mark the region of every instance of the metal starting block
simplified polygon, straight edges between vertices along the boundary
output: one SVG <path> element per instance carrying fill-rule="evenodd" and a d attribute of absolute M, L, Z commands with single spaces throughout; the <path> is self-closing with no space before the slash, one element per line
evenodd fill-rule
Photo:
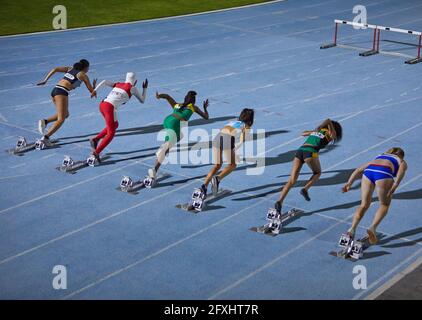
<path fill-rule="evenodd" d="M 46 147 L 45 142 L 42 140 L 40 139 L 36 141 L 35 144 L 35 149 L 38 150 L 44 150 Z"/>
<path fill-rule="evenodd" d="M 73 159 L 69 156 L 65 156 L 63 161 L 62 163 L 62 167 L 70 167 L 74 165 L 74 163 Z"/>
<path fill-rule="evenodd" d="M 279 214 L 274 208 L 270 208 L 267 213 L 266 218 L 269 222 L 263 226 L 259 227 L 254 227 L 250 229 L 257 232 L 274 236 L 280 234 L 283 228 L 283 224 L 295 216 L 304 212 L 301 210 L 294 208 L 283 214 Z"/>
<path fill-rule="evenodd" d="M 203 210 L 205 203 L 205 195 L 201 189 L 197 188 L 193 191 L 192 195 L 190 205 L 195 211 L 199 212 Z"/>
<path fill-rule="evenodd" d="M 124 176 L 121 181 L 120 183 L 120 187 L 123 191 L 125 188 L 125 190 L 129 189 L 133 186 L 133 182 L 132 178 L 128 176 Z"/>
<path fill-rule="evenodd" d="M 150 177 L 151 176 L 146 176 L 143 181 L 145 187 L 147 188 L 151 188 L 153 187 L 155 183 L 155 179 Z"/>
<path fill-rule="evenodd" d="M 349 236 L 351 235 L 346 234 L 342 234 L 340 238 L 339 243 L 338 243 L 340 247 L 345 248 L 346 248 L 352 245 L 353 239 Z"/>
<path fill-rule="evenodd" d="M 98 161 L 94 155 L 92 155 L 88 157 L 86 161 L 87 165 L 91 167 L 93 167 L 97 165 L 98 165 Z"/>
<path fill-rule="evenodd" d="M 27 142 L 25 138 L 23 137 L 19 137 L 17 142 L 16 145 L 16 150 L 22 149 L 26 147 L 27 146 Z"/>
<path fill-rule="evenodd" d="M 364 243 L 363 243 L 359 241 L 353 241 L 351 248 L 350 256 L 355 259 L 359 259 L 362 258 L 364 249 Z"/>
<path fill-rule="evenodd" d="M 349 234 L 342 234 L 338 243 L 339 246 L 344 249 L 337 252 L 334 251 L 329 254 L 346 259 L 350 259 L 356 261 L 363 257 L 363 253 L 366 247 L 366 243 L 367 237 L 357 240 L 352 239 Z"/>

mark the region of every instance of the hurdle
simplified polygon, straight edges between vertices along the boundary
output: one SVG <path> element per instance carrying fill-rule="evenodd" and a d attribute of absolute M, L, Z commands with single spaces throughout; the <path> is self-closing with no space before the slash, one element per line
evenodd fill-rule
<path fill-rule="evenodd" d="M 410 58 L 404 62 L 407 64 L 414 64 L 418 63 L 422 61 L 421 54 L 422 36 L 422 32 L 397 28 L 388 27 L 377 25 L 360 23 L 349 21 L 335 19 L 334 22 L 335 23 L 334 38 L 332 43 L 321 45 L 319 49 L 326 49 L 338 46 L 341 47 L 361 50 L 361 48 L 351 47 L 353 46 L 343 45 L 338 43 L 339 33 L 339 25 L 348 25 L 359 28 L 364 29 L 372 29 L 372 47 L 368 50 L 359 53 L 359 55 L 365 57 L 377 54 L 379 53 L 405 57 Z M 380 43 L 381 31 L 393 32 L 418 36 L 417 53 L 416 57 L 407 55 L 402 53 L 392 53 L 384 51 L 380 51 Z"/>

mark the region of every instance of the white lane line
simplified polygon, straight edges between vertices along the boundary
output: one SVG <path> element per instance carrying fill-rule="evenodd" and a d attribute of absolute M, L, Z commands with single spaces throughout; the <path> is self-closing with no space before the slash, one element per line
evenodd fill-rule
<path fill-rule="evenodd" d="M 11 136 L 7 136 L 2 138 L 1 140 L 6 140 L 14 138 L 15 138 L 17 137 L 13 135 Z"/>
<path fill-rule="evenodd" d="M 58 154 L 54 152 L 55 153 L 48 154 L 40 158 L 42 159 L 46 159 L 54 156 Z"/>
<path fill-rule="evenodd" d="M 175 242 L 145 257 L 115 271 L 79 289 L 64 297 L 64 299 L 67 299 L 107 280 L 131 268 L 140 264 L 145 261 L 154 257 L 204 232 L 220 224 L 225 222 L 247 210 L 249 211 L 252 208 L 268 200 L 265 196 L 256 202 L 256 203 L 237 212 L 225 218 L 218 221 L 211 225 Z M 328 228 L 317 235 L 309 239 L 298 246 L 279 256 L 263 266 L 229 286 L 213 295 L 210 299 L 212 299 L 236 286 L 246 280 L 265 269 L 279 260 L 302 247 L 330 230 L 340 224 L 345 222 L 355 215 L 351 214 L 340 222 L 335 223 L 334 225 Z M 327 168 L 326 170 L 330 170 L 335 167 L 344 162 L 344 160 Z M 348 161 L 358 156 L 360 154 L 356 154 L 348 158 Z M 366 149 L 368 151 L 376 147 L 378 144 Z M 404 134 L 410 130 L 406 130 L 406 132 L 402 132 L 398 135 Z M 393 138 L 386 138 L 385 141 L 386 142 Z M 422 125 L 421 121 L 418 125 Z M 415 126 L 411 127 L 415 129 Z"/>
<path fill-rule="evenodd" d="M 20 203 L 16 205 L 0 210 L 0 214 L 4 214 L 12 210 L 43 199 L 56 194 L 70 189 L 75 187 L 95 180 L 102 177 L 116 172 L 121 171 L 121 170 L 139 163 L 140 162 L 136 162 L 120 167 L 95 176 L 78 182 L 58 189 L 54 191 L 47 193 L 31 199 Z M 148 158 L 143 159 L 145 160 L 154 157 L 152 156 Z"/>
<path fill-rule="evenodd" d="M 8 122 L 7 118 L 0 112 L 0 120 L 4 122 Z"/>
<path fill-rule="evenodd" d="M 191 183 L 185 184 L 178 188 L 172 189 L 165 193 L 158 195 L 147 200 L 142 201 L 132 206 L 122 210 L 116 212 L 109 215 L 105 217 L 94 221 L 77 229 L 73 230 L 55 238 L 43 243 L 14 255 L 4 259 L 0 261 L 0 265 L 4 264 L 17 258 L 32 252 L 49 245 L 63 239 L 80 232 L 99 224 L 106 221 L 123 214 L 131 210 L 158 199 L 163 197 L 167 195 L 180 190 L 194 183 L 198 183 L 196 181 L 192 181 Z"/>
<path fill-rule="evenodd" d="M 8 167 L 11 169 L 14 169 L 25 166 L 26 164 L 27 163 L 23 163 L 21 164 L 20 164 Z"/>
<path fill-rule="evenodd" d="M 220 290 L 216 293 L 211 296 L 208 300 L 212 300 L 224 293 L 225 293 L 239 285 L 245 281 L 251 278 L 257 274 L 271 266 L 278 261 L 296 251 L 304 246 L 304 245 L 313 241 L 337 226 L 343 223 L 345 223 L 355 215 L 353 213 L 340 221 L 329 227 L 315 236 L 285 253 L 275 258 L 254 271 L 241 278 L 230 285 Z M 398 190 L 408 185 L 417 179 L 411 179 L 399 187 Z M 336 164 L 325 170 L 330 170 L 339 165 Z M 372 202 L 371 205 L 372 206 L 375 202 Z M 422 248 L 418 250 L 418 252 L 422 250 Z"/>
<path fill-rule="evenodd" d="M 254 204 L 220 220 L 181 239 L 149 255 L 130 264 L 111 273 L 110 273 L 103 277 L 65 296 L 63 299 L 68 299 L 86 290 L 107 280 L 142 263 L 163 253 L 209 230 L 239 215 L 245 211 L 248 211 L 252 208 L 260 204 L 266 200 L 262 199 Z"/>
<path fill-rule="evenodd" d="M 421 256 L 404 270 L 400 272 L 370 294 L 363 299 L 368 300 L 375 300 L 379 296 L 398 282 L 413 271 L 419 267 L 422 263 L 422 256 Z M 384 278 L 391 275 L 395 271 L 403 265 L 417 256 L 422 252 L 422 249 L 420 249 L 387 273 L 382 277 L 376 281 L 372 287 L 373 287 L 377 284 Z M 356 299 L 360 298 L 363 295 L 358 295 L 360 296 L 355 296 Z"/>

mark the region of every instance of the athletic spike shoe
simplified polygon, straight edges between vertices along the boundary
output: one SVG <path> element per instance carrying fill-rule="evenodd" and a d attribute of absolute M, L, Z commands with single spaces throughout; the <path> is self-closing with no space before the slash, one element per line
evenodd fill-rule
<path fill-rule="evenodd" d="M 275 201 L 275 205 L 274 207 L 278 214 L 281 214 L 282 207 L 281 202 L 277 201 L 276 203 Z"/>
<path fill-rule="evenodd" d="M 307 190 L 303 188 L 302 188 L 300 192 L 300 193 L 304 198 L 306 201 L 311 201 L 311 198 L 310 198 Z"/>
<path fill-rule="evenodd" d="M 206 188 L 205 184 L 202 184 L 200 188 L 202 191 L 204 195 L 204 200 L 206 198 L 207 194 L 207 186 Z"/>
<path fill-rule="evenodd" d="M 47 147 L 51 147 L 53 145 L 51 141 L 47 136 L 43 136 L 41 139 L 41 140 L 44 144 Z"/>
<path fill-rule="evenodd" d="M 212 189 L 213 196 L 214 194 L 215 196 L 218 192 L 219 190 L 220 178 L 219 180 L 218 176 L 214 176 L 211 181 Z"/>
<path fill-rule="evenodd" d="M 90 145 L 93 151 L 95 151 L 97 148 L 98 144 L 98 140 L 97 140 L 94 138 L 90 138 Z"/>
<path fill-rule="evenodd" d="M 149 170 L 148 168 L 148 176 L 153 179 L 156 179 L 156 176 L 157 174 L 154 168 L 150 168 Z"/>
<path fill-rule="evenodd" d="M 43 135 L 45 132 L 44 133 L 46 126 L 46 122 L 43 118 L 42 120 L 39 120 L 38 123 L 38 129 L 39 133 Z"/>

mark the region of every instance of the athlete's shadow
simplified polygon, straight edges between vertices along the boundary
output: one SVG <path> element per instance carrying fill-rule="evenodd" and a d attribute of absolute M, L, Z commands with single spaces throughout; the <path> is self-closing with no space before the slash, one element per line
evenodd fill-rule
<path fill-rule="evenodd" d="M 119 137 L 135 135 L 154 133 L 157 133 L 163 129 L 162 123 L 161 124 L 153 125 L 122 129 L 117 130 L 115 137 Z M 235 116 L 226 116 L 220 117 L 212 118 L 208 120 L 202 119 L 196 119 L 188 122 L 190 127 L 195 126 L 200 126 L 212 124 L 218 122 L 226 121 L 231 120 L 235 118 Z M 66 142 L 59 143 L 59 145 L 64 145 L 84 142 L 88 142 L 90 137 L 96 136 L 99 133 L 97 132 L 93 133 L 83 135 L 64 137 L 60 138 L 59 141 L 75 140 L 74 141 Z"/>
<path fill-rule="evenodd" d="M 262 192 L 248 196 L 240 197 L 232 200 L 237 201 L 245 201 L 265 197 L 269 195 L 274 194 L 280 192 L 283 185 L 281 182 L 276 182 L 278 183 L 267 184 L 241 190 L 236 193 L 238 194 L 249 193 L 257 191 L 261 191 L 264 189 L 272 188 L 272 189 Z M 355 169 L 341 169 L 343 170 L 338 170 L 323 172 L 322 177 L 317 183 L 315 183 L 314 187 L 321 186 L 338 185 L 344 183 Z M 308 180 L 298 180 L 295 186 L 295 188 L 301 187 L 305 186 Z M 324 175 L 329 173 L 335 173 L 335 175 L 331 177 L 324 178 Z M 311 175 L 308 173 L 301 173 L 301 175 Z M 340 189 L 339 187 L 339 192 L 341 192 Z"/>
<path fill-rule="evenodd" d="M 410 230 L 399 233 L 398 234 L 387 237 L 378 243 L 381 246 L 385 248 L 396 248 L 412 246 L 418 244 L 422 242 L 422 238 L 419 238 L 414 240 L 410 240 L 402 239 L 414 235 L 418 235 L 422 233 L 422 227 L 418 227 Z M 394 241 L 396 240 L 403 240 L 402 242 L 390 244 L 389 243 Z"/>

